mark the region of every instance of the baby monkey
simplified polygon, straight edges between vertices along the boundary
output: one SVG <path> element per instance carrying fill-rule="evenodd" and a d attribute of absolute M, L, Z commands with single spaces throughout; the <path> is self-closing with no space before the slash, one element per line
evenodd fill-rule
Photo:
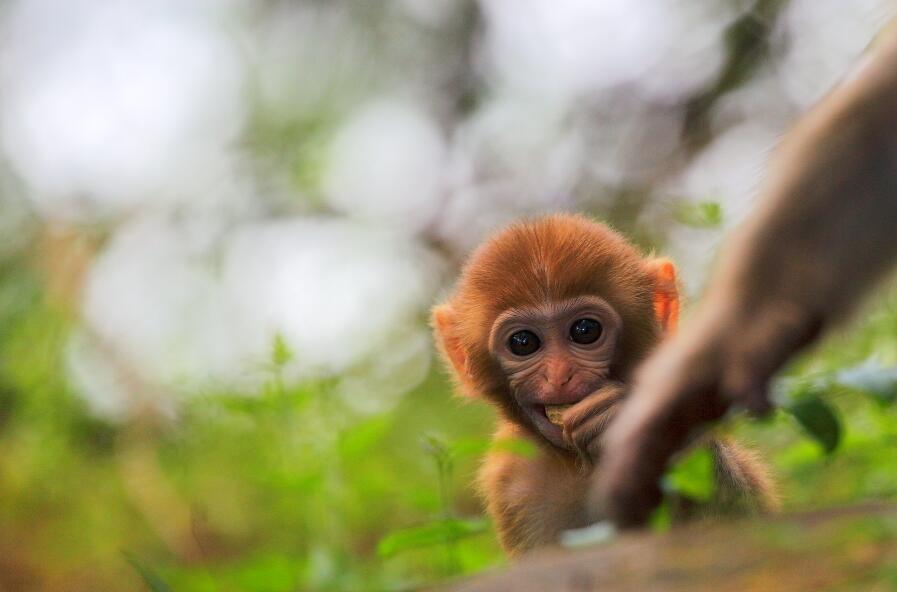
<path fill-rule="evenodd" d="M 625 396 L 632 371 L 668 331 L 675 329 L 680 307 L 675 267 L 668 259 L 644 258 L 624 238 L 607 227 L 582 216 L 559 214 L 513 225 L 495 234 L 473 253 L 463 269 L 453 296 L 433 309 L 433 325 L 438 346 L 452 370 L 461 393 L 484 398 L 498 407 L 500 417 L 495 439 L 524 438 L 537 445 L 534 457 L 498 451 L 489 454 L 479 473 L 480 488 L 505 550 L 512 555 L 556 542 L 562 531 L 583 527 L 603 518 L 591 495 L 592 474 L 601 468 L 601 437 Z M 754 454 L 729 441 L 707 440 L 716 463 L 717 493 L 713 505 L 727 513 L 773 510 L 778 503 L 767 470 Z"/>

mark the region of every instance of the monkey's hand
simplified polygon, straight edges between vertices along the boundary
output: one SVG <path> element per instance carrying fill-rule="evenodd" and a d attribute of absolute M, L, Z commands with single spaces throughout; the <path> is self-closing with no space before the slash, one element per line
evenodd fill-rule
<path fill-rule="evenodd" d="M 598 477 L 596 493 L 603 510 L 621 527 L 641 525 L 661 499 L 659 481 L 671 456 L 697 436 L 702 426 L 722 417 L 733 404 L 759 414 L 769 410 L 771 403 L 767 394 L 769 378 L 796 351 L 816 337 L 820 323 L 803 309 L 778 301 L 774 305 L 743 308 L 708 303 L 692 326 L 661 346 L 638 371 L 629 396 L 603 441 L 602 472 Z"/>
<path fill-rule="evenodd" d="M 564 412 L 563 427 L 565 439 L 584 461 L 590 464 L 595 463 L 600 455 L 600 443 L 601 437 L 618 411 L 621 401 L 625 394 L 625 388 L 623 384 L 618 382 L 609 382 L 604 385 Z"/>

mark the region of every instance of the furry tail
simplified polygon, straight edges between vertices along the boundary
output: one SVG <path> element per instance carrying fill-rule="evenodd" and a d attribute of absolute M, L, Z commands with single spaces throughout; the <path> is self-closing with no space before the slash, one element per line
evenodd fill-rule
<path fill-rule="evenodd" d="M 774 513 L 779 510 L 781 503 L 777 488 L 768 468 L 756 452 L 727 439 L 711 439 L 710 449 L 714 456 L 717 485 L 715 505 L 724 510 L 739 514 L 753 514 Z"/>

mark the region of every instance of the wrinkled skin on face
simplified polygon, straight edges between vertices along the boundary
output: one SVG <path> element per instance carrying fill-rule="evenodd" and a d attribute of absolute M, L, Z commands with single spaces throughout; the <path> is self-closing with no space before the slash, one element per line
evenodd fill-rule
<path fill-rule="evenodd" d="M 574 406 L 606 384 L 610 379 L 617 352 L 617 345 L 622 326 L 620 315 L 604 300 L 597 296 L 582 296 L 541 305 L 509 309 L 497 317 L 490 332 L 489 349 L 506 375 L 512 396 L 525 417 L 544 438 L 557 447 L 571 449 L 574 445 L 564 433 L 565 421 L 559 425 L 551 421 L 546 410 L 556 406 Z"/>

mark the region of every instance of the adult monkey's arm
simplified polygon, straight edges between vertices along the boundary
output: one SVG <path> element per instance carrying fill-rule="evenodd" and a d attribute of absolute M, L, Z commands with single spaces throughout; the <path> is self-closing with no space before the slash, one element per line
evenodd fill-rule
<path fill-rule="evenodd" d="M 658 482 L 671 455 L 684 445 L 695 429 L 720 417 L 734 404 L 759 412 L 768 408 L 767 384 L 772 375 L 795 353 L 815 340 L 820 333 L 849 311 L 871 284 L 897 262 L 897 35 L 892 32 L 872 49 L 864 66 L 808 113 L 788 136 L 776 157 L 757 209 L 732 238 L 691 324 L 652 355 L 637 374 L 635 389 L 606 436 L 603 470 L 595 491 L 605 512 L 621 527 L 642 524 L 661 498 Z"/>

